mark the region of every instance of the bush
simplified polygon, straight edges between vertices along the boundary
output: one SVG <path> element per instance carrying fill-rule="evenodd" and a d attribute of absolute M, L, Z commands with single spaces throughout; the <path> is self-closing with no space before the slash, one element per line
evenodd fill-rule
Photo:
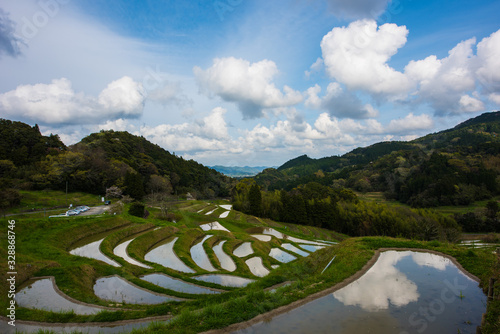
<path fill-rule="evenodd" d="M 137 202 L 131 204 L 129 209 L 128 212 L 130 215 L 138 217 L 144 217 L 145 209 L 145 208 L 144 204 Z"/>

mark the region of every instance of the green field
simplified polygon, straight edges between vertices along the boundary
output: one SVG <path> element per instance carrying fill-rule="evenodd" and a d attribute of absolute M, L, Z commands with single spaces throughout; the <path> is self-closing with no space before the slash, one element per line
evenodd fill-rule
<path fill-rule="evenodd" d="M 45 218 L 43 212 L 10 216 L 2 220 L 4 228 L 0 232 L 2 258 L 6 259 L 8 254 L 7 242 L 8 220 L 15 220 L 16 269 L 18 273 L 16 283 L 18 289 L 32 277 L 53 276 L 60 291 L 75 299 L 89 304 L 120 308 L 118 312 L 104 311 L 93 316 L 77 315 L 72 312 L 58 313 L 19 307 L 16 311 L 17 320 L 77 323 L 115 321 L 169 315 L 173 321 L 164 324 L 156 323 L 136 333 L 194 333 L 226 327 L 230 324 L 248 320 L 258 315 L 288 304 L 333 286 L 359 271 L 379 248 L 416 248 L 437 251 L 453 256 L 470 272 L 480 278 L 483 289 L 487 289 L 490 276 L 499 276 L 499 263 L 491 248 L 471 250 L 452 244 L 435 241 L 428 242 L 382 237 L 369 237 L 353 238 L 320 228 L 281 223 L 254 217 L 232 210 L 226 218 L 218 218 L 225 210 L 219 206 L 228 202 L 185 201 L 166 203 L 167 211 L 175 217 L 175 222 L 161 219 L 161 208 L 148 207 L 150 214 L 146 220 L 127 214 L 128 204 L 113 206 L 114 214 L 109 213 L 98 217 Z M 205 245 L 206 252 L 219 273 L 225 273 L 210 247 L 222 240 L 226 240 L 224 248 L 238 267 L 232 274 L 257 280 L 244 288 L 225 288 L 227 292 L 217 295 L 192 295 L 165 289 L 139 279 L 142 274 L 163 273 L 200 285 L 217 288 L 221 286 L 194 280 L 193 276 L 208 273 L 197 266 L 190 256 L 189 249 L 205 235 L 199 225 L 217 220 L 230 231 L 211 231 L 210 245 Z M 118 275 L 143 288 L 188 300 L 154 305 L 117 304 L 98 299 L 92 290 L 97 278 Z M 249 236 L 264 227 L 271 227 L 292 237 L 310 240 L 339 241 L 338 245 L 325 248 L 285 265 L 268 256 L 271 247 L 282 248 L 283 239 L 272 238 L 271 242 L 264 242 Z M 179 238 L 173 250 L 197 274 L 184 274 L 144 260 L 144 256 L 149 250 L 175 237 Z M 61 192 L 23 192 L 23 203 L 11 213 L 18 213 L 31 206 L 38 209 L 66 204 L 65 194 Z M 75 247 L 105 237 L 100 250 L 122 266 L 114 267 L 97 260 L 71 255 L 68 251 Z M 122 241 L 134 237 L 128 249 L 130 256 L 153 267 L 148 269 L 133 265 L 113 254 L 114 247 Z M 499 301 L 490 302 L 488 317 L 490 323 L 482 333 L 498 333 L 500 308 Z M 255 256 L 261 257 L 270 274 L 262 278 L 255 277 L 245 264 L 245 260 Z M 82 194 L 67 194 L 74 206 L 82 204 L 92 205 L 100 203 L 98 196 Z M 242 258 L 232 255 L 232 251 L 243 242 L 251 242 L 254 253 Z M 0 279 L 5 281 L 8 270 L 6 260 L 0 264 Z M 0 307 L 4 309 L 8 306 L 8 299 L 1 298 Z M 273 292 L 268 289 L 286 282 L 289 283 Z M 7 295 L 7 285 L 2 284 L 0 294 Z M 334 255 L 336 260 L 322 273 Z M 271 265 L 281 264 L 278 269 L 271 270 Z M 301 247 L 298 243 L 288 240 L 286 242 Z"/>

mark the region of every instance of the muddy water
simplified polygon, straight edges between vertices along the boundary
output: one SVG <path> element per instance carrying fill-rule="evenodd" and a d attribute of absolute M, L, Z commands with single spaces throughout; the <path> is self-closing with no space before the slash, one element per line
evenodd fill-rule
<path fill-rule="evenodd" d="M 222 292 L 204 287 L 182 281 L 160 273 L 155 273 L 153 274 L 145 275 L 140 279 L 147 281 L 164 288 L 175 291 L 184 293 L 195 294 L 217 294 Z"/>
<path fill-rule="evenodd" d="M 436 333 L 476 333 L 476 327 L 480 324 L 482 315 L 485 311 L 486 297 L 478 286 L 477 282 L 471 279 L 462 272 L 447 258 L 438 255 L 407 251 L 403 252 L 389 251 L 381 254 L 375 265 L 359 279 L 334 293 L 308 303 L 287 313 L 277 316 L 266 322 L 259 323 L 235 333 L 337 333 L 346 334 L 369 333 L 381 334 Z"/>
<path fill-rule="evenodd" d="M 189 267 L 177 256 L 173 250 L 174 244 L 178 238 L 177 237 L 167 243 L 166 243 L 155 248 L 146 254 L 144 258 L 147 261 L 159 264 L 167 268 L 170 268 L 181 272 L 188 273 L 195 273 L 195 271 Z"/>
<path fill-rule="evenodd" d="M 223 269 L 231 272 L 236 270 L 236 265 L 230 256 L 226 254 L 223 250 L 223 246 L 226 241 L 224 240 L 213 247 L 213 250 L 219 261 Z"/>

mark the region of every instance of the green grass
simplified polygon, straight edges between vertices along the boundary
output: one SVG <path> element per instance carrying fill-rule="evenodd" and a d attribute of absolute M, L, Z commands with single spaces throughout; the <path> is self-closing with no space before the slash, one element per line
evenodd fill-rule
<path fill-rule="evenodd" d="M 108 306 L 108 302 L 98 299 L 92 291 L 96 279 L 103 276 L 118 275 L 146 289 L 192 300 L 185 302 L 146 306 L 142 305 L 125 305 L 120 312 L 103 312 L 93 316 L 83 316 L 68 312 L 64 314 L 20 308 L 17 313 L 17 319 L 51 322 L 96 322 L 135 319 L 153 316 L 172 314 L 175 318 L 169 323 L 155 323 L 135 333 L 192 333 L 225 327 L 233 323 L 248 320 L 258 315 L 288 304 L 333 286 L 358 272 L 379 248 L 416 248 L 437 251 L 454 256 L 467 270 L 481 279 L 481 287 L 486 288 L 490 277 L 499 275 L 500 270 L 496 257 L 488 250 L 462 248 L 452 244 L 435 241 L 430 242 L 384 237 L 370 237 L 352 238 L 319 228 L 282 223 L 253 217 L 234 211 L 225 219 L 215 219 L 232 232 L 212 231 L 214 236 L 204 245 L 209 257 L 217 268 L 217 261 L 211 247 L 222 240 L 226 240 L 224 251 L 232 257 L 239 268 L 232 274 L 243 277 L 255 278 L 243 262 L 250 257 L 259 256 L 267 268 L 279 262 L 267 256 L 271 247 L 280 247 L 283 241 L 299 247 L 297 243 L 273 238 L 268 244 L 249 236 L 255 228 L 272 227 L 282 232 L 302 239 L 343 240 L 339 245 L 325 248 L 271 271 L 269 275 L 241 289 L 227 288 L 224 294 L 195 296 L 167 290 L 139 279 L 141 275 L 156 272 L 160 272 L 200 285 L 221 288 L 214 284 L 200 282 L 193 279 L 194 274 L 185 274 L 148 262 L 155 269 L 146 269 L 129 264 L 112 254 L 112 250 L 118 243 L 135 236 L 127 251 L 131 257 L 144 262 L 144 255 L 153 248 L 175 237 L 179 237 L 174 250 L 185 263 L 200 273 L 204 272 L 194 264 L 189 254 L 191 246 L 200 240 L 204 234 L 198 225 L 216 220 L 197 211 L 204 207 L 215 208 L 205 202 L 190 201 L 171 205 L 168 209 L 182 218 L 176 223 L 156 219 L 154 213 L 148 220 L 127 215 L 126 205 L 121 215 L 102 217 L 76 217 L 55 220 L 40 218 L 16 218 L 16 264 L 19 275 L 18 284 L 32 276 L 54 276 L 58 287 L 71 297 L 89 303 Z M 116 268 L 95 260 L 70 255 L 67 251 L 80 242 L 106 236 L 100 250 L 121 263 L 122 267 Z M 492 322 L 488 333 L 497 333 L 500 307 L 497 303 L 490 303 L 488 317 Z M 251 242 L 254 254 L 241 258 L 232 255 L 232 250 L 243 242 Z M 292 282 L 273 293 L 265 289 L 286 282 Z M 0 256 L 7 257 L 6 242 L 0 243 Z M 7 272 L 5 263 L 0 263 L 1 276 Z M 7 295 L 6 284 L 0 286 L 0 294 Z M 6 229 L 0 232 L 0 240 L 6 240 Z M 0 302 L 0 307 L 7 307 L 7 302 L 4 297 Z M 336 260 L 322 273 L 334 255 Z M 163 227 L 157 230 L 152 229 L 157 226 Z"/>

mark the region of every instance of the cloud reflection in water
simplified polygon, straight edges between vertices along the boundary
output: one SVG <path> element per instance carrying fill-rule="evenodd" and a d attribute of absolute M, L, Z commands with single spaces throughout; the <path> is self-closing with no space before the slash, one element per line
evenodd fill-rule
<path fill-rule="evenodd" d="M 395 266 L 402 258 L 412 255 L 413 252 L 404 252 L 388 251 L 381 253 L 377 261 L 362 277 L 343 288 L 333 293 L 335 298 L 347 306 L 358 306 L 367 311 L 374 311 L 387 309 L 390 303 L 396 306 L 401 307 L 418 300 L 419 296 L 416 284 L 408 279 L 405 274 L 401 273 Z M 441 270 L 442 266 L 441 259 L 430 257 L 424 255 L 433 255 L 424 253 L 413 253 L 417 255 L 413 259 L 420 265 L 431 266 Z"/>

